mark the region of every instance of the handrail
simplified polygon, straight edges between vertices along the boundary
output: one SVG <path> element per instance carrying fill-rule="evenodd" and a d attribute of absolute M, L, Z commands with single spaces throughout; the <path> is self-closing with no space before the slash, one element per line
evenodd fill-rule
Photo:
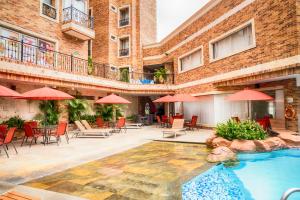
<path fill-rule="evenodd" d="M 62 14 L 63 12 L 63 22 L 74 21 L 80 24 L 81 25 L 89 28 L 92 29 L 94 28 L 93 17 L 89 16 L 87 13 L 83 12 L 76 8 L 72 6 L 69 7 L 65 8 L 64 7 Z"/>
<path fill-rule="evenodd" d="M 287 200 L 292 194 L 296 192 L 300 192 L 300 188 L 291 188 L 286 191 L 284 193 L 281 198 L 281 200 Z"/>

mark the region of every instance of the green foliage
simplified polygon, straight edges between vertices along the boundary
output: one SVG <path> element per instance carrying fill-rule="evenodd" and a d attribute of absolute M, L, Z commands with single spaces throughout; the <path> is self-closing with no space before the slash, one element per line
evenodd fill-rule
<path fill-rule="evenodd" d="M 107 104 L 105 105 L 97 105 L 96 110 L 96 115 L 101 117 L 104 121 L 111 121 L 113 118 L 113 111 L 115 107 L 116 113 L 116 119 L 120 118 L 118 117 L 123 117 L 122 108 L 122 106 L 113 104 Z"/>
<path fill-rule="evenodd" d="M 59 116 L 59 111 L 58 106 L 56 101 L 42 101 L 39 106 L 39 108 L 43 114 L 44 115 L 37 116 L 37 118 L 40 118 L 43 125 L 54 125 L 58 124 Z"/>
<path fill-rule="evenodd" d="M 8 119 L 8 120 L 3 122 L 3 124 L 9 125 L 8 126 L 9 128 L 13 127 L 17 127 L 18 129 L 22 129 L 24 124 L 25 120 L 21 119 L 19 116 L 15 116 Z"/>
<path fill-rule="evenodd" d="M 129 82 L 129 69 L 127 68 L 122 68 L 124 69 L 120 69 L 120 81 L 127 82 Z"/>
<path fill-rule="evenodd" d="M 260 125 L 254 121 L 250 120 L 244 121 L 239 123 L 235 121 L 231 120 L 230 120 L 226 123 L 221 123 L 217 125 L 217 135 L 226 139 L 231 140 L 237 139 L 252 140 L 261 140 L 265 139 L 266 135 L 266 133 Z"/>
<path fill-rule="evenodd" d="M 89 122 L 90 124 L 94 124 L 96 121 L 97 116 L 95 115 L 90 115 L 86 114 L 81 116 L 81 120 L 85 120 Z"/>
<path fill-rule="evenodd" d="M 155 81 L 164 82 L 167 78 L 167 70 L 164 68 L 159 68 L 161 69 L 156 69 L 154 73 L 154 77 Z"/>
<path fill-rule="evenodd" d="M 94 67 L 93 63 L 92 58 L 90 55 L 88 58 L 88 75 L 92 75 L 94 71 Z"/>
<path fill-rule="evenodd" d="M 81 120 L 82 115 L 85 113 L 88 107 L 88 104 L 86 100 L 80 99 L 73 99 L 68 101 L 68 109 L 69 121 L 72 123 L 78 120 Z"/>
<path fill-rule="evenodd" d="M 129 115 L 131 116 L 127 116 L 126 119 L 126 120 L 131 121 L 136 121 L 137 119 L 137 115 Z"/>

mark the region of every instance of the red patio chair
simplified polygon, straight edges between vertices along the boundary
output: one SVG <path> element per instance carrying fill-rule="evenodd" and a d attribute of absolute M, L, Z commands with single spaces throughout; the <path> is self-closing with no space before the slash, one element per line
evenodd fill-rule
<path fill-rule="evenodd" d="M 119 118 L 115 127 L 115 130 L 120 133 L 122 132 L 123 129 L 125 134 L 127 132 L 126 125 L 126 121 L 124 117 L 120 117 L 122 118 Z"/>
<path fill-rule="evenodd" d="M 8 125 L 4 124 L 1 124 L 0 127 L 0 141 L 2 141 L 6 138 L 5 137 L 7 131 Z"/>
<path fill-rule="evenodd" d="M 195 127 L 196 128 L 197 128 L 197 124 L 198 116 L 192 116 L 192 117 L 191 121 L 186 123 L 185 126 L 189 128 L 188 129 L 193 131 Z"/>
<path fill-rule="evenodd" d="M 157 127 L 164 127 L 165 125 L 166 124 L 162 122 L 160 116 L 157 115 L 156 117 L 158 125 L 157 123 Z"/>
<path fill-rule="evenodd" d="M 24 144 L 24 140 L 27 144 L 27 140 L 30 139 L 31 139 L 31 141 L 29 146 L 30 148 L 33 142 L 34 140 L 36 144 L 39 137 L 43 137 L 43 134 L 37 131 L 34 131 L 34 128 L 38 128 L 36 123 L 36 127 L 33 126 L 35 126 L 35 123 L 25 123 L 23 127 L 24 129 L 25 134 L 22 140 L 21 146 Z"/>
<path fill-rule="evenodd" d="M 168 116 L 164 115 L 161 117 L 161 121 L 166 124 L 167 122 L 168 124 Z"/>
<path fill-rule="evenodd" d="M 54 136 L 56 138 L 56 142 L 58 146 L 59 144 L 59 143 L 61 140 L 61 136 L 65 135 L 65 137 L 68 144 L 69 142 L 69 138 L 67 132 L 68 123 L 66 122 L 59 122 L 57 129 L 54 133 L 51 133 L 51 136 Z"/>
<path fill-rule="evenodd" d="M 18 154 L 17 150 L 13 142 L 13 140 L 14 134 L 17 128 L 13 127 L 14 128 L 10 128 L 7 133 L 5 138 L 4 141 L 0 141 L 0 146 L 2 146 L 8 158 L 9 158 L 8 151 L 7 153 L 8 147 L 9 143 L 10 144 L 14 147 L 16 154 Z"/>
<path fill-rule="evenodd" d="M 173 123 L 175 118 L 174 119 L 171 115 L 170 117 L 169 122 L 169 127 L 172 127 Z"/>
<path fill-rule="evenodd" d="M 96 123 L 99 128 L 108 128 L 107 124 L 105 124 L 104 120 L 100 117 L 99 116 L 96 120 Z"/>

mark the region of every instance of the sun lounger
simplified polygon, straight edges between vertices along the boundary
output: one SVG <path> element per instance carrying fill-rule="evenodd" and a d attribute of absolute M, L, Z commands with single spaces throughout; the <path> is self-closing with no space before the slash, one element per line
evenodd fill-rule
<path fill-rule="evenodd" d="M 172 126 L 172 128 L 167 129 L 163 131 L 163 137 L 167 136 L 170 137 L 177 137 L 178 133 L 183 132 L 186 134 L 186 129 L 184 127 L 184 119 L 174 119 Z"/>
<path fill-rule="evenodd" d="M 109 133 L 110 129 L 89 129 L 89 130 L 84 127 L 81 123 L 80 121 L 75 121 L 75 124 L 79 130 L 76 134 L 76 137 L 83 138 L 92 138 L 105 137 L 109 136 Z"/>

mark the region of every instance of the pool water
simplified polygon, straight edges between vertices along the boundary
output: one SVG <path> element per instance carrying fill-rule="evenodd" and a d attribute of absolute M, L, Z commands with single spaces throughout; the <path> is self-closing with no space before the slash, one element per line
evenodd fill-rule
<path fill-rule="evenodd" d="M 300 150 L 293 149 L 291 150 L 283 150 L 266 153 L 248 154 L 239 154 L 238 157 L 239 163 L 232 167 L 226 167 L 222 164 L 214 167 L 194 178 L 182 186 L 182 190 L 183 200 L 216 200 L 220 199 L 225 200 L 275 200 L 279 200 L 282 195 L 287 189 L 296 187 L 300 188 Z M 300 193 L 296 193 L 289 197 L 289 200 L 300 200 Z"/>

